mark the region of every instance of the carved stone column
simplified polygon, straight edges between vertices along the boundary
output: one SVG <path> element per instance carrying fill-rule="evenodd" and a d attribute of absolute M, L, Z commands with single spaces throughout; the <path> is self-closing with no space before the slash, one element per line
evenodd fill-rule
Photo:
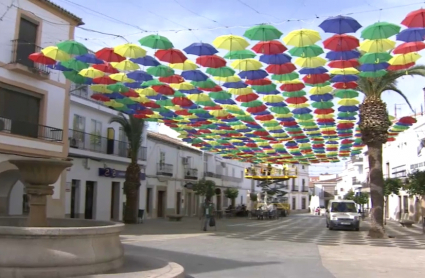
<path fill-rule="evenodd" d="M 28 185 L 25 187 L 25 191 L 29 198 L 29 205 L 30 209 L 29 212 L 27 225 L 31 227 L 48 227 L 47 218 L 46 206 L 47 200 L 47 195 L 53 195 L 53 186 L 39 185 Z"/>

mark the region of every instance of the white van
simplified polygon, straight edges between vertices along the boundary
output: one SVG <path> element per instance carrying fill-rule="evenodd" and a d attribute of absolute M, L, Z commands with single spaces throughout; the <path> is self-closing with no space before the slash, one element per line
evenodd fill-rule
<path fill-rule="evenodd" d="M 351 200 L 330 200 L 326 212 L 326 227 L 332 230 L 338 228 L 347 229 L 351 229 L 359 231 L 360 225 L 360 221 L 361 215 L 357 211 L 355 202 Z"/>

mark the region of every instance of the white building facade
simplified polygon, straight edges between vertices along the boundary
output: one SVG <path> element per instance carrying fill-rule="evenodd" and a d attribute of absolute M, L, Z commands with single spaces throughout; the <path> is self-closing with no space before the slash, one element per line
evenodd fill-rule
<path fill-rule="evenodd" d="M 340 175 L 338 175 L 337 182 L 335 190 L 335 199 L 343 199 L 346 194 L 351 190 L 354 192 L 360 192 L 363 186 L 366 182 L 366 176 L 364 173 L 364 165 L 363 154 L 359 154 L 361 155 L 356 155 L 351 157 L 345 162 L 344 169 Z"/>
<path fill-rule="evenodd" d="M 290 166 L 290 170 L 295 169 L 297 170 L 297 177 L 286 181 L 286 183 L 288 186 L 288 203 L 290 204 L 291 212 L 308 212 L 310 204 L 309 183 L 309 176 L 308 165 L 296 164 Z"/>
<path fill-rule="evenodd" d="M 14 5 L 4 4 L 0 6 L 1 21 L 0 54 L 0 215 L 19 215 L 28 213 L 27 201 L 23 185 L 19 180 L 19 172 L 14 166 L 7 162 L 10 158 L 29 157 L 41 157 L 66 158 L 68 154 L 68 135 L 69 97 L 68 93 L 70 85 L 63 76 L 61 72 L 52 71 L 46 66 L 32 62 L 28 57 L 32 53 L 38 52 L 44 47 L 63 41 L 73 39 L 75 26 L 83 24 L 82 20 L 49 1 L 33 0 L 22 0 Z M 49 217 L 63 217 L 65 210 L 64 202 L 65 198 L 66 171 L 54 185 L 54 196 L 48 196 L 47 205 L 47 212 Z M 46 24 L 45 18 L 59 24 Z"/>

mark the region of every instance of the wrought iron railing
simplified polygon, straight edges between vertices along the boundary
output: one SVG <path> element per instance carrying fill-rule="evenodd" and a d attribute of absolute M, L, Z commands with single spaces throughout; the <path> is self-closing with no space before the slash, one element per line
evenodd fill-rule
<path fill-rule="evenodd" d="M 184 171 L 184 178 L 187 179 L 198 179 L 198 169 L 192 168 L 185 168 Z"/>
<path fill-rule="evenodd" d="M 0 132 L 18 135 L 31 138 L 35 138 L 43 140 L 50 141 L 61 142 L 63 139 L 63 130 L 49 126 L 41 125 L 24 121 L 15 120 L 7 118 L 0 116 Z"/>
<path fill-rule="evenodd" d="M 295 185 L 292 185 L 291 191 L 299 191 L 299 187 Z"/>
<path fill-rule="evenodd" d="M 69 132 L 69 143 L 71 148 L 86 150 L 100 153 L 113 155 L 123 157 L 130 158 L 129 148 L 129 144 L 127 142 L 110 139 L 96 134 L 92 134 L 81 131 L 70 129 Z M 147 157 L 147 147 L 139 147 L 138 160 L 146 161 Z"/>
<path fill-rule="evenodd" d="M 173 166 L 172 164 L 158 163 L 157 164 L 157 175 L 168 176 L 173 176 Z"/>
<path fill-rule="evenodd" d="M 46 65 L 37 63 L 29 59 L 29 55 L 41 51 L 42 47 L 38 46 L 33 43 L 20 39 L 12 40 L 12 51 L 11 64 L 19 64 L 25 66 L 27 66 L 30 71 L 37 73 L 46 75 L 50 74 L 50 69 Z"/>

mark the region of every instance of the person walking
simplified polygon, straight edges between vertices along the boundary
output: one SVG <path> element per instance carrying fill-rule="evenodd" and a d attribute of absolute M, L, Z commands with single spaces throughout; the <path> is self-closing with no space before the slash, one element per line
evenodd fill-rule
<path fill-rule="evenodd" d="M 215 211 L 214 209 L 214 205 L 210 200 L 206 199 L 203 205 L 203 210 L 204 220 L 203 231 L 207 231 L 207 226 L 208 228 L 209 223 L 213 217 Z"/>

